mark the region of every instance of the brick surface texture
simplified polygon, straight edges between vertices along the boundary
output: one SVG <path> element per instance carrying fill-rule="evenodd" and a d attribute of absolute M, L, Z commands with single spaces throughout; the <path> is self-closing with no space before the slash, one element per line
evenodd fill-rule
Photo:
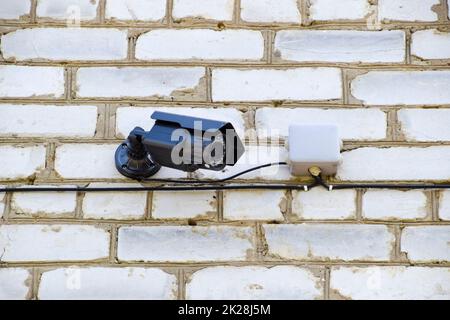
<path fill-rule="evenodd" d="M 163 167 L 154 178 L 171 179 L 220 179 L 260 164 L 287 160 L 286 141 L 290 124 L 332 123 L 338 126 L 342 140 L 342 162 L 333 182 L 444 183 L 450 180 L 450 0 L 24 0 L 0 0 L 0 188 L 32 185 L 47 188 L 87 186 L 94 187 L 141 186 L 117 173 L 113 159 L 116 148 L 136 125 L 149 130 L 155 122 L 150 117 L 155 110 L 231 122 L 246 144 L 246 152 L 238 164 L 221 172 L 200 170 L 191 174 Z M 450 299 L 450 191 L 378 189 L 330 190 L 318 188 L 307 190 L 250 190 L 110 193 L 60 192 L 0 192 L 0 299 Z M 297 183 L 286 166 L 266 168 L 243 176 L 236 183 Z"/>

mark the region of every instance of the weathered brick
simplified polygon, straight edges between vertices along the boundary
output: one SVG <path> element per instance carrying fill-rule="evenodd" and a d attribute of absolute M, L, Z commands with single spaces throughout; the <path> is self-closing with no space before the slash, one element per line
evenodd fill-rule
<path fill-rule="evenodd" d="M 391 63 L 404 61 L 405 57 L 405 32 L 396 30 L 394 31 L 365 31 L 343 30 L 284 30 L 277 32 L 275 40 L 275 53 L 279 55 L 281 59 L 285 60 L 307 62 L 307 61 L 342 62 Z"/>
<path fill-rule="evenodd" d="M 217 261 L 243 261 L 253 254 L 254 244 L 254 232 L 252 228 L 246 227 L 213 226 L 207 227 L 167 226 L 152 226 L 150 227 L 123 227 L 119 229 L 118 244 L 118 258 L 122 261 L 188 262 Z"/>
<path fill-rule="evenodd" d="M 388 220 L 395 220 L 424 219 L 430 214 L 430 208 L 427 197 L 423 191 L 417 190 L 406 191 L 392 190 L 369 190 L 364 193 L 362 203 L 362 213 L 365 219 Z"/>
<path fill-rule="evenodd" d="M 370 12 L 370 6 L 368 0 L 340 0 L 337 6 L 335 0 L 310 0 L 309 17 L 313 20 L 351 20 L 364 19 Z"/>
<path fill-rule="evenodd" d="M 270 23 L 274 22 L 289 23 L 301 23 L 300 9 L 297 5 L 297 0 L 241 0 L 241 19 L 248 22 L 257 22 Z"/>
<path fill-rule="evenodd" d="M 136 45 L 136 58 L 142 60 L 248 60 L 261 60 L 264 55 L 264 39 L 261 32 L 248 30 L 227 30 L 217 31 L 209 29 L 161 29 L 157 30 L 153 30 L 138 37 Z M 245 46 L 241 45 L 245 42 Z"/>
<path fill-rule="evenodd" d="M 19 105 L 5 104 L 0 106 L 0 118 L 9 120 L 0 123 L 0 136 L 37 137 L 62 137 L 83 138 L 94 137 L 97 123 L 97 106 L 65 106 L 43 105 Z"/>
<path fill-rule="evenodd" d="M 175 20 L 190 18 L 200 19 L 215 20 L 229 21 L 233 19 L 234 4 L 234 0 L 173 0 L 173 10 L 172 15 Z"/>
<path fill-rule="evenodd" d="M 118 68 L 114 67 L 94 67 L 92 68 L 82 68 L 77 71 L 77 96 L 82 97 L 119 98 L 162 98 L 170 100 L 188 100 L 197 99 L 204 100 L 207 91 L 200 89 L 196 90 L 205 74 L 205 69 L 201 67 L 151 67 L 147 68 L 131 67 Z"/>
<path fill-rule="evenodd" d="M 319 299 L 323 298 L 323 282 L 309 270 L 292 266 L 279 266 L 268 268 L 255 266 L 243 267 L 219 266 L 221 267 L 214 267 L 206 268 L 196 272 L 191 276 L 186 288 L 186 295 L 187 299 L 240 300 L 248 300 L 253 299 L 257 300 L 272 299 L 296 300 L 301 299 Z M 211 283 L 216 284 L 211 287 Z"/>
<path fill-rule="evenodd" d="M 450 238 L 450 226 L 409 226 L 411 227 L 406 227 L 402 230 L 401 243 L 401 251 L 406 253 L 409 260 L 415 262 L 446 261 L 450 261 L 450 252 L 449 248 Z"/>
<path fill-rule="evenodd" d="M 379 20 L 384 21 L 436 21 L 438 17 L 436 12 L 432 11 L 432 6 L 439 4 L 439 0 L 378 0 L 378 16 Z"/>
<path fill-rule="evenodd" d="M 172 219 L 195 218 L 201 218 L 216 217 L 217 211 L 217 204 L 216 193 L 213 191 L 201 191 L 161 192 L 155 191 L 153 193 L 152 206 L 152 218 L 159 219 Z"/>
<path fill-rule="evenodd" d="M 2 1 L 0 9 L 0 19 L 18 19 L 22 17 L 30 14 L 31 6 L 31 1 L 29 0 L 16 0 L 12 1 L 4 0 L 6 1 Z"/>
<path fill-rule="evenodd" d="M 422 59 L 450 59 L 450 32 L 442 32 L 438 30 L 434 29 L 424 30 L 417 31 L 412 34 L 411 50 L 411 54 L 418 57 Z"/>
<path fill-rule="evenodd" d="M 355 218 L 356 212 L 356 191 L 352 190 L 335 190 L 331 192 L 321 188 L 314 188 L 307 192 L 293 191 L 292 209 L 292 213 L 303 219 L 344 219 Z"/>
<path fill-rule="evenodd" d="M 24 179 L 30 177 L 44 168 L 45 164 L 46 149 L 43 145 L 31 146 L 14 146 L 4 145 L 0 147 L 0 152 L 3 156 L 0 159 L 0 166 L 3 170 L 0 170 L 0 179 L 10 180 L 17 179 Z"/>
<path fill-rule="evenodd" d="M 31 280 L 31 275 L 29 270 L 21 268 L 0 268 L 0 300 L 22 300 L 28 298 L 30 294 Z"/>
<path fill-rule="evenodd" d="M 0 65 L 0 97 L 11 98 L 25 98 L 48 97 L 61 98 L 64 94 L 64 69 L 57 67 L 38 67 L 24 66 Z"/>
<path fill-rule="evenodd" d="M 360 300 L 440 300 L 446 300 L 450 299 L 450 268 L 444 268 L 413 267 L 395 266 L 389 266 L 375 267 L 332 267 L 331 271 L 330 280 L 331 298 L 342 298 Z"/>
<path fill-rule="evenodd" d="M 112 268 L 100 267 L 78 268 L 73 267 L 71 268 L 62 268 L 45 272 L 42 275 L 39 287 L 38 298 L 42 300 L 121 300 L 136 299 L 143 300 L 156 299 L 160 300 L 167 299 L 176 299 L 177 287 L 176 277 L 159 269 L 153 268 L 138 268 L 132 267 Z"/>
<path fill-rule="evenodd" d="M 343 160 L 340 166 L 338 167 L 337 178 L 343 180 L 384 180 L 388 181 L 403 180 L 448 180 L 450 177 L 450 148 L 444 147 L 434 146 L 432 147 L 406 147 L 376 148 L 370 147 L 360 148 L 349 151 L 343 153 Z"/>
<path fill-rule="evenodd" d="M 21 29 L 2 36 L 1 47 L 2 53 L 5 59 L 24 60 L 38 59 L 57 60 L 85 60 L 89 61 L 98 60 L 121 60 L 126 59 L 128 47 L 127 32 L 126 30 L 99 28 L 34 28 L 30 29 Z"/>
<path fill-rule="evenodd" d="M 450 220 L 450 191 L 446 190 L 448 191 L 442 191 L 440 195 L 439 202 L 439 218 L 443 220 Z"/>
<path fill-rule="evenodd" d="M 166 9 L 166 0 L 107 0 L 106 5 L 105 14 L 107 19 L 127 20 L 144 21 L 157 21 L 161 20 L 165 17 Z"/>
<path fill-rule="evenodd" d="M 334 68 L 294 68 L 285 70 L 271 69 L 258 69 L 254 70 L 232 69 L 214 69 L 212 73 L 212 96 L 214 101 L 250 101 L 285 100 L 329 100 L 340 99 L 342 95 L 342 87 L 341 70 Z"/>
<path fill-rule="evenodd" d="M 37 16 L 40 18 L 48 18 L 55 19 L 59 20 L 68 19 L 92 20 L 96 18 L 98 8 L 99 0 L 38 0 L 37 3 Z"/>
<path fill-rule="evenodd" d="M 354 97 L 363 101 L 364 104 L 371 105 L 431 105 L 446 104 L 450 103 L 450 71 L 372 71 L 356 77 L 351 84 L 351 92 Z"/>
<path fill-rule="evenodd" d="M 37 261 L 83 261 L 100 259 L 108 257 L 109 253 L 109 233 L 103 229 L 91 226 L 69 225 L 2 225 L 0 228 L 0 252 L 2 252 L 1 261 L 6 262 Z"/>
<path fill-rule="evenodd" d="M 257 109 L 255 117 L 255 124 L 259 138 L 268 138 L 287 137 L 289 126 L 295 124 L 311 124 L 315 123 L 322 124 L 324 122 L 337 125 L 339 129 L 340 138 L 350 140 L 376 140 L 386 138 L 387 122 L 386 117 L 386 113 L 378 109 L 339 109 L 335 108 L 331 109 L 295 108 L 291 109 L 285 108 L 270 108 L 266 107 Z"/>
<path fill-rule="evenodd" d="M 356 260 L 373 261 L 388 261 L 392 253 L 395 240 L 394 235 L 390 232 L 386 226 L 380 225 L 330 224 L 298 224 L 296 225 L 264 225 L 265 236 L 268 246 L 268 255 L 285 259 L 308 260 L 329 260 L 352 261 Z"/>
<path fill-rule="evenodd" d="M 398 111 L 398 120 L 401 125 L 402 132 L 407 140 L 412 141 L 450 141 L 450 126 L 448 125 L 450 122 L 450 109 L 403 109 Z"/>
<path fill-rule="evenodd" d="M 274 191 L 266 190 L 250 190 L 248 191 L 225 191 L 223 197 L 223 215 L 225 220 L 244 220 L 248 219 L 257 220 L 283 220 L 283 212 L 286 212 L 287 201 L 285 195 L 285 191 L 281 190 Z"/>
<path fill-rule="evenodd" d="M 147 192 L 87 192 L 83 199 L 82 209 L 84 218 L 97 219 L 139 219 L 143 218 L 146 212 L 146 206 Z M 111 188 L 118 187 L 140 187 L 140 184 L 117 184 L 93 183 L 88 186 L 91 187 L 107 187 Z"/>

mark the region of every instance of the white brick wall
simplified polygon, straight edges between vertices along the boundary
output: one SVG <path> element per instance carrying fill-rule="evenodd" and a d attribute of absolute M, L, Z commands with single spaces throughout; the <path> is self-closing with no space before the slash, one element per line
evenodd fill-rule
<path fill-rule="evenodd" d="M 105 15 L 107 19 L 128 20 L 143 21 L 156 21 L 161 20 L 165 17 L 166 9 L 166 0 L 106 0 Z"/>
<path fill-rule="evenodd" d="M 218 31 L 206 29 L 178 30 L 161 29 L 151 31 L 140 36 L 136 45 L 136 58 L 142 60 L 244 60 L 261 60 L 264 55 L 264 40 L 261 32 L 248 30 L 226 30 Z"/>
<path fill-rule="evenodd" d="M 219 20 L 228 21 L 233 19 L 234 0 L 173 0 L 173 10 L 172 15 L 174 19 L 178 19 L 193 18 L 198 19 Z"/>
<path fill-rule="evenodd" d="M 138 97 L 169 97 L 177 90 L 182 91 L 193 90 L 198 85 L 200 80 L 205 74 L 205 69 L 200 67 L 184 68 L 163 67 L 141 68 L 123 68 L 105 67 L 103 68 L 81 68 L 77 73 L 77 85 L 78 89 L 77 94 L 80 97 L 95 97 L 104 98 L 111 97 L 115 98 Z M 102 79 L 101 83 L 97 79 Z"/>
<path fill-rule="evenodd" d="M 293 191 L 292 209 L 292 213 L 303 219 L 342 219 L 355 218 L 356 214 L 356 192 L 353 190 L 338 190 L 331 192 L 321 188 L 316 188 L 306 192 Z"/>
<path fill-rule="evenodd" d="M 450 129 L 448 125 L 450 121 L 450 109 L 404 109 L 398 111 L 397 115 L 402 128 L 402 132 L 409 141 L 446 141 L 450 140 Z"/>
<path fill-rule="evenodd" d="M 241 19 L 248 22 L 258 22 L 269 23 L 273 22 L 290 23 L 295 23 L 299 24 L 301 20 L 300 11 L 299 7 L 297 5 L 297 0 L 241 0 Z"/>
<path fill-rule="evenodd" d="M 450 32 L 441 32 L 435 29 L 429 30 L 423 30 L 417 31 L 412 34 L 411 54 L 418 57 L 422 59 L 450 59 Z"/>
<path fill-rule="evenodd" d="M 64 72 L 63 68 L 53 67 L 29 67 L 23 66 L 1 65 L 0 68 L 0 98 L 11 97 L 54 97 L 59 98 L 63 96 L 64 92 Z"/>
<path fill-rule="evenodd" d="M 153 192 L 152 205 L 152 218 L 157 219 L 172 219 L 195 218 L 206 218 L 210 217 L 212 218 L 216 217 L 217 211 L 217 197 L 214 191 L 175 192 L 160 192 L 156 191 Z"/>
<path fill-rule="evenodd" d="M 74 268 L 63 268 L 45 272 L 43 273 L 40 284 L 38 294 L 38 298 L 44 300 L 84 300 L 88 299 L 121 300 L 135 299 L 144 300 L 156 299 L 160 300 L 167 299 L 175 299 L 177 291 L 176 277 L 159 269 L 151 268 L 83 268 Z"/>
<path fill-rule="evenodd" d="M 23 16 L 31 14 L 30 13 L 31 8 L 31 4 L 30 0 L 13 0 L 15 1 L 2 0 L 1 2 L 0 13 L 0 19 L 18 19 Z"/>
<path fill-rule="evenodd" d="M 370 10 L 369 0 L 340 0 L 337 6 L 335 0 L 310 0 L 309 14 L 311 19 L 316 20 L 347 20 L 362 19 L 369 14 Z"/>
<path fill-rule="evenodd" d="M 38 0 L 37 3 L 37 9 L 36 13 L 39 18 L 48 18 L 60 20 L 64 20 L 73 17 L 79 18 L 82 20 L 91 20 L 95 19 L 97 15 L 98 5 L 100 0 Z"/>
<path fill-rule="evenodd" d="M 96 131 L 97 119 L 97 106 L 68 106 L 34 105 L 18 105 L 6 104 L 0 106 L 0 118 L 9 120 L 0 122 L 0 136 L 7 136 L 12 135 L 20 137 L 71 137 L 84 138 L 93 137 Z"/>
<path fill-rule="evenodd" d="M 450 252 L 449 248 L 450 236 L 450 226 L 412 226 L 410 227 L 406 227 L 402 230 L 401 243 L 401 251 L 406 253 L 409 260 L 414 262 L 437 261 L 450 261 Z"/>
<path fill-rule="evenodd" d="M 331 269 L 330 282 L 330 289 L 335 292 L 337 298 L 351 299 L 380 300 L 447 300 L 450 293 L 450 271 L 446 268 L 409 267 L 395 266 L 387 266 L 383 267 L 371 267 L 367 268 L 351 267 L 334 267 Z"/>
<path fill-rule="evenodd" d="M 201 227 L 173 226 L 159 226 L 155 227 L 123 227 L 119 229 L 118 246 L 118 258 L 122 261 L 184 262 L 185 261 L 195 262 L 210 261 L 244 261 L 251 255 L 254 247 L 254 233 L 252 229 L 248 227 L 237 227 L 219 226 Z"/>
<path fill-rule="evenodd" d="M 450 191 L 443 191 L 440 196 L 439 203 L 439 218 L 443 220 L 450 220 Z"/>
<path fill-rule="evenodd" d="M 312 273 L 311 271 L 291 266 L 279 266 L 271 268 L 257 267 L 228 267 L 216 267 L 206 268 L 196 272 L 192 275 L 187 285 L 186 294 L 187 299 L 205 299 L 224 300 L 253 299 L 257 300 L 272 299 L 279 300 L 318 299 L 322 298 L 322 284 L 319 278 Z M 222 281 L 222 279 L 227 279 L 227 281 Z M 211 283 L 216 284 L 211 287 Z"/>
<path fill-rule="evenodd" d="M 0 300 L 20 300 L 28 298 L 30 293 L 31 279 L 30 273 L 27 269 L 19 268 L 0 268 Z"/>
<path fill-rule="evenodd" d="M 223 197 L 223 215 L 225 220 L 283 220 L 282 212 L 286 212 L 286 206 L 287 202 L 284 190 L 275 191 L 263 190 L 251 190 L 249 191 L 225 191 Z M 260 200 L 264 198 L 264 202 Z"/>
<path fill-rule="evenodd" d="M 351 84 L 351 91 L 354 97 L 362 101 L 368 105 L 377 105 L 381 104 L 388 105 L 431 105 L 446 104 L 450 103 L 450 71 L 372 71 L 354 78 Z M 383 95 L 378 93 L 383 91 Z"/>
<path fill-rule="evenodd" d="M 439 4 L 439 0 L 378 0 L 378 16 L 380 20 L 405 21 L 436 21 L 438 17 L 436 13 L 432 11 L 432 6 Z"/>
<path fill-rule="evenodd" d="M 364 193 L 362 201 L 362 213 L 364 218 L 369 219 L 381 220 L 410 219 L 424 219 L 430 214 L 431 206 L 425 193 L 419 190 L 406 191 L 392 190 L 369 190 Z"/>
<path fill-rule="evenodd" d="M 0 260 L 5 262 L 38 261 L 83 261 L 103 259 L 108 257 L 109 245 L 109 234 L 106 230 L 91 226 L 65 225 L 2 225 L 0 228 L 0 251 L 3 252 Z"/>
<path fill-rule="evenodd" d="M 10 180 L 17 179 L 24 179 L 31 176 L 36 173 L 45 168 L 45 161 L 46 151 L 45 147 L 41 145 L 31 146 L 14 146 L 2 145 L 0 148 L 0 153 L 3 155 L 0 159 L 0 166 L 3 170 L 0 170 L 0 179 Z"/>
<path fill-rule="evenodd" d="M 37 59 L 60 60 L 121 60 L 126 58 L 128 49 L 127 34 L 127 30 L 96 28 L 68 28 L 64 29 L 58 28 L 34 28 L 19 30 L 7 34 L 1 37 L 1 50 L 5 59 L 26 60 Z"/>
<path fill-rule="evenodd" d="M 214 101 L 250 101 L 285 100 L 327 100 L 340 99 L 342 94 L 341 74 L 339 69 L 331 68 L 297 68 L 288 70 L 274 69 L 245 70 L 229 69 L 214 69 L 212 75 L 212 97 Z M 303 85 L 292 86 L 291 83 L 298 83 Z"/>
<path fill-rule="evenodd" d="M 450 148 L 437 147 L 426 147 L 422 148 L 408 147 L 376 148 L 369 147 L 356 149 L 351 151 L 344 152 L 342 162 L 338 169 L 337 178 L 344 180 L 387 180 L 391 181 L 400 180 L 448 180 L 450 177 Z"/>
<path fill-rule="evenodd" d="M 378 31 L 326 30 L 284 30 L 277 33 L 275 40 L 275 54 L 279 53 L 280 57 L 284 60 L 298 61 L 302 62 L 313 61 L 336 62 L 358 62 L 377 63 L 402 62 L 405 58 L 405 35 L 403 31 Z"/>
<path fill-rule="evenodd" d="M 268 246 L 268 255 L 271 256 L 284 259 L 305 260 L 328 260 L 351 261 L 355 260 L 372 261 L 385 261 L 389 260 L 392 253 L 394 242 L 394 235 L 389 231 L 387 227 L 382 225 L 326 224 L 299 224 L 297 225 L 264 225 L 264 231 Z"/>

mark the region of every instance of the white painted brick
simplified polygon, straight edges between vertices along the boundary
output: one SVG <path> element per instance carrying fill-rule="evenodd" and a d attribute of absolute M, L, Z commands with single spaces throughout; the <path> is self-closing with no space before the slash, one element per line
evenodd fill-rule
<path fill-rule="evenodd" d="M 402 109 L 397 112 L 398 119 L 401 124 L 402 131 L 408 141 L 450 141 L 450 126 L 448 125 L 450 122 L 450 109 Z"/>
<path fill-rule="evenodd" d="M 94 137 L 97 123 L 97 106 L 67 106 L 33 105 L 16 105 L 6 104 L 0 106 L 0 118 L 9 120 L 0 123 L 0 136 L 37 137 L 74 137 L 81 138 Z"/>
<path fill-rule="evenodd" d="M 39 67 L 23 66 L 1 65 L 0 68 L 0 97 L 10 98 L 15 97 L 53 97 L 58 98 L 64 96 L 64 69 L 56 67 Z"/>
<path fill-rule="evenodd" d="M 363 196 L 362 207 L 363 217 L 367 219 L 386 220 L 407 219 L 421 219 L 426 218 L 430 210 L 427 197 L 423 191 L 417 190 L 406 191 L 394 190 L 367 190 Z"/>
<path fill-rule="evenodd" d="M 436 13 L 432 11 L 432 6 L 439 4 L 439 0 L 378 0 L 378 16 L 379 20 L 396 21 L 437 21 L 438 17 Z"/>
<path fill-rule="evenodd" d="M 23 29 L 12 32 L 2 36 L 1 47 L 2 52 L 5 59 L 26 60 L 36 59 L 59 60 L 85 60 L 89 61 L 100 60 L 122 60 L 127 58 L 128 43 L 126 30 L 99 28 L 35 28 L 31 29 Z"/>
<path fill-rule="evenodd" d="M 300 11 L 297 5 L 297 0 L 241 0 L 241 19 L 248 22 L 277 22 L 288 23 L 290 22 L 299 24 L 301 20 Z"/>
<path fill-rule="evenodd" d="M 320 279 L 309 270 L 292 266 L 279 266 L 268 268 L 255 266 L 245 267 L 221 266 L 206 268 L 196 272 L 191 276 L 186 288 L 186 299 L 203 300 L 209 299 L 216 300 L 263 300 L 267 299 L 282 300 L 296 300 L 300 299 L 305 300 L 319 299 L 323 297 L 322 292 L 323 285 Z M 210 285 L 214 282 L 214 286 Z"/>
<path fill-rule="evenodd" d="M 161 20 L 165 17 L 166 9 L 166 0 L 106 0 L 106 18 L 109 19 L 128 20 L 151 21 L 156 21 Z"/>
<path fill-rule="evenodd" d="M 53 193 L 45 192 L 14 192 L 12 195 L 11 204 L 11 208 L 14 213 L 19 215 L 60 216 L 67 216 L 75 213 L 76 206 L 76 192 L 51 192 Z M 60 186 L 40 185 L 37 187 L 52 187 L 56 188 L 61 187 L 76 187 L 74 186 Z"/>
<path fill-rule="evenodd" d="M 388 181 L 403 180 L 448 180 L 450 177 L 450 148 L 435 146 L 432 147 L 418 148 L 411 147 L 375 148 L 370 147 L 357 149 L 343 153 L 343 160 L 341 164 L 338 168 L 337 178 L 343 180 L 384 180 Z"/>
<path fill-rule="evenodd" d="M 337 125 L 339 129 L 340 138 L 350 140 L 377 140 L 386 138 L 387 122 L 386 113 L 378 109 L 335 109 L 299 108 L 288 109 L 288 108 L 265 108 L 257 109 L 255 117 L 255 123 L 259 138 L 268 138 L 287 137 L 289 126 L 295 124 L 320 124 L 327 123 Z"/>
<path fill-rule="evenodd" d="M 0 0 L 0 19 L 18 19 L 22 16 L 29 15 L 30 13 L 31 8 L 31 4 L 30 0 Z"/>
<path fill-rule="evenodd" d="M 69 143 L 57 147 L 55 161 L 55 169 L 60 176 L 67 179 L 109 179 L 126 178 L 117 171 L 115 166 L 114 157 L 118 144 L 103 144 Z M 151 177 L 156 178 L 184 178 L 187 176 L 185 172 L 168 168 L 162 168 L 159 172 Z"/>
<path fill-rule="evenodd" d="M 292 209 L 292 213 L 303 219 L 342 219 L 355 218 L 356 212 L 356 191 L 352 190 L 335 190 L 330 192 L 322 188 L 314 188 L 307 192 L 293 191 Z"/>
<path fill-rule="evenodd" d="M 26 269 L 18 268 L 0 268 L 0 300 L 22 300 L 28 298 L 30 293 L 31 280 L 31 276 L 30 272 Z"/>
<path fill-rule="evenodd" d="M 99 0 L 38 0 L 37 11 L 37 17 L 44 18 L 49 18 L 61 20 L 67 19 L 70 21 L 74 19 L 87 20 L 91 20 L 96 19 Z"/>
<path fill-rule="evenodd" d="M 405 32 L 396 30 L 394 31 L 365 31 L 343 30 L 285 30 L 277 32 L 275 40 L 275 52 L 279 54 L 281 59 L 295 61 L 354 62 L 378 63 L 401 62 L 405 60 Z"/>
<path fill-rule="evenodd" d="M 373 71 L 357 77 L 352 82 L 351 87 L 351 91 L 354 97 L 361 100 L 366 104 L 371 105 L 375 104 L 392 105 L 421 105 L 450 104 L 450 71 Z"/>
<path fill-rule="evenodd" d="M 269 146 L 259 145 L 261 146 L 246 146 L 245 152 L 235 166 L 226 166 L 222 171 L 202 170 L 198 170 L 193 173 L 195 178 L 202 179 L 220 179 L 228 177 L 243 171 L 260 165 L 272 163 L 285 162 L 288 160 L 288 153 L 285 147 L 281 147 L 273 145 Z M 296 178 L 290 175 L 289 167 L 285 165 L 273 166 L 253 171 L 239 177 L 239 179 L 278 180 L 290 180 Z"/>
<path fill-rule="evenodd" d="M 450 269 L 446 268 L 411 267 L 397 266 L 388 266 L 378 267 L 374 266 L 365 268 L 361 267 L 332 267 L 330 278 L 330 288 L 338 297 L 359 300 L 446 300 L 450 299 Z"/>
<path fill-rule="evenodd" d="M 438 226 L 416 226 L 406 227 L 402 230 L 401 241 L 401 251 L 406 253 L 409 260 L 416 262 L 443 261 L 450 261 L 450 252 L 449 248 L 450 240 L 450 226 Z"/>
<path fill-rule="evenodd" d="M 83 199 L 82 209 L 84 218 L 97 219 L 139 219 L 144 217 L 146 210 L 146 206 L 147 192 L 87 192 Z M 111 188 L 116 187 L 140 187 L 140 184 L 119 184 L 97 183 L 93 183 L 88 186 L 91 187 L 107 187 Z"/>
<path fill-rule="evenodd" d="M 116 136 L 122 138 L 127 137 L 131 131 L 137 126 L 139 126 L 147 130 L 151 129 L 155 122 L 156 121 L 150 118 L 153 112 L 158 111 L 196 117 L 222 121 L 229 122 L 233 125 L 236 130 L 238 135 L 242 138 L 244 137 L 245 129 L 245 122 L 243 118 L 243 114 L 238 110 L 234 108 L 202 108 L 180 107 L 119 107 L 116 112 Z"/>
<path fill-rule="evenodd" d="M 186 18 L 206 19 L 211 20 L 217 20 L 228 21 L 232 20 L 233 16 L 234 6 L 234 0 L 173 0 L 173 10 L 172 15 L 175 20 Z"/>
<path fill-rule="evenodd" d="M 417 31 L 412 34 L 411 54 L 423 59 L 450 59 L 450 32 L 441 32 L 435 29 L 425 30 Z"/>
<path fill-rule="evenodd" d="M 118 258 L 122 261 L 188 262 L 215 261 L 245 261 L 247 257 L 253 253 L 254 232 L 252 228 L 246 227 L 213 226 L 207 227 L 167 226 L 153 226 L 151 227 L 123 227 L 119 229 L 118 244 Z"/>
<path fill-rule="evenodd" d="M 43 145 L 26 147 L 18 146 L 12 146 L 4 145 L 0 147 L 0 154 L 2 154 L 0 161 L 0 179 L 10 180 L 15 179 L 24 179 L 31 176 L 44 168 L 45 164 L 46 149 Z"/>
<path fill-rule="evenodd" d="M 223 215 L 226 220 L 244 220 L 248 219 L 257 220 L 283 220 L 283 214 L 286 210 L 287 201 L 283 190 L 248 190 L 246 191 L 225 191 L 223 197 Z"/>
<path fill-rule="evenodd" d="M 450 220 L 450 191 L 448 190 L 446 191 L 442 191 L 441 195 L 440 193 L 439 206 L 439 218 L 443 220 Z"/>
<path fill-rule="evenodd" d="M 153 30 L 138 37 L 136 45 L 136 58 L 142 60 L 245 60 L 261 60 L 264 56 L 264 39 L 261 32 L 248 30 L 225 30 L 219 31 L 207 29 L 161 29 L 157 30 Z"/>
<path fill-rule="evenodd" d="M 187 192 L 183 191 L 179 192 L 161 192 L 155 191 L 153 193 L 152 206 L 152 218 L 159 219 L 172 219 L 195 218 L 215 217 L 217 212 L 217 204 L 216 193 L 213 191 L 199 191 Z"/>
<path fill-rule="evenodd" d="M 214 101 L 256 101 L 279 100 L 327 100 L 340 99 L 342 95 L 342 89 L 341 70 L 334 68 L 296 68 L 287 70 L 267 69 L 250 70 L 224 69 L 214 69 L 212 73 L 212 96 Z"/>
<path fill-rule="evenodd" d="M 313 20 L 350 20 L 363 19 L 369 14 L 370 10 L 369 0 L 340 0 L 338 4 L 335 0 L 310 0 L 309 17 Z"/>
<path fill-rule="evenodd" d="M 152 96 L 178 99 L 172 95 L 178 90 L 182 92 L 192 91 L 199 85 L 200 79 L 205 76 L 205 69 L 201 67 L 180 68 L 172 67 L 155 67 L 145 68 L 127 67 L 121 68 L 109 67 L 91 68 L 81 68 L 77 74 L 77 83 L 78 87 L 77 96 L 82 97 L 116 98 L 135 97 L 143 98 Z M 102 82 L 97 80 L 102 78 Z M 184 99 L 189 99 L 187 95 Z"/>
<path fill-rule="evenodd" d="M 176 277 L 159 269 L 153 268 L 138 268 L 132 267 L 112 268 L 100 267 L 82 268 L 72 267 L 70 268 L 63 268 L 45 272 L 42 275 L 39 287 L 38 298 L 42 300 L 129 300 L 134 299 L 145 300 L 156 299 L 160 300 L 171 299 L 176 299 L 177 287 Z"/>
<path fill-rule="evenodd" d="M 272 255 L 286 259 L 309 260 L 337 260 L 350 261 L 354 260 L 375 261 L 385 261 L 389 260 L 394 246 L 395 238 L 393 234 L 384 225 L 338 224 L 300 224 L 298 225 L 264 225 L 265 235 L 268 245 L 268 255 Z"/>
<path fill-rule="evenodd" d="M 4 252 L 0 261 L 10 262 L 33 261 L 83 261 L 100 259 L 108 257 L 109 253 L 109 233 L 103 229 L 91 226 L 65 225 L 2 225 L 0 228 L 0 252 Z"/>

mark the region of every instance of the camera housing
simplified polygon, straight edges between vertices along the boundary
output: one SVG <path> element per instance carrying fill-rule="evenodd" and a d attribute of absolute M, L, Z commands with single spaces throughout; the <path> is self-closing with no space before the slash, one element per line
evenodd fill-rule
<path fill-rule="evenodd" d="M 201 118 L 173 114 L 156 111 L 150 117 L 156 121 L 154 125 L 148 132 L 139 127 L 133 129 L 126 140 L 117 148 L 115 155 L 115 162 L 117 170 L 123 175 L 133 179 L 140 179 L 149 177 L 157 173 L 162 166 L 189 172 L 203 169 L 219 171 L 228 165 L 232 166 L 237 162 L 244 152 L 244 146 L 231 123 Z"/>

